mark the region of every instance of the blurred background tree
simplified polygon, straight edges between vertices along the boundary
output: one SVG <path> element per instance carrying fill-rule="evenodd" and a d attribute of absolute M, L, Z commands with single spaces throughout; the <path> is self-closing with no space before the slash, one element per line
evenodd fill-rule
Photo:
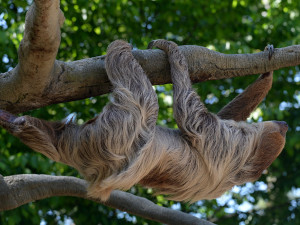
<path fill-rule="evenodd" d="M 117 39 L 126 39 L 136 48 L 144 49 L 151 40 L 161 38 L 175 41 L 180 45 L 200 45 L 224 53 L 253 53 L 263 50 L 267 44 L 272 44 L 276 47 L 283 47 L 300 43 L 300 0 L 263 0 L 259 1 L 241 0 L 226 1 L 222 0 L 207 1 L 185 0 L 139 1 L 119 0 L 109 1 L 61 0 L 61 7 L 66 18 L 62 31 L 62 40 L 57 59 L 70 61 L 104 54 L 109 43 Z M 129 190 L 134 194 L 148 198 L 160 205 L 184 211 L 219 224 L 300 224 L 300 139 L 300 91 L 300 77 L 299 66 L 275 71 L 273 87 L 266 99 L 252 115 L 248 121 L 283 120 L 289 123 L 286 147 L 280 156 L 257 182 L 234 188 L 217 200 L 209 201 L 200 201 L 192 205 L 167 200 L 162 196 L 152 197 L 152 189 L 144 189 L 138 186 Z M 90 224 L 158 224 L 86 200 L 68 197 L 56 197 L 28 204 L 11 211 L 1 212 L 0 224 Z M 32 151 L 15 138 L 2 129 L 0 133 L 0 173 L 4 176 L 15 174 L 30 173 L 79 176 L 75 170 L 62 164 L 52 162 L 41 155 Z M 24 29 L 25 14 L 33 0 L 0 0 L 0 72 L 6 72 L 18 64 L 17 51 Z M 71 114 L 76 115 L 78 123 L 82 123 L 100 111 L 107 102 L 107 95 L 74 102 L 57 104 L 28 112 L 30 115 L 48 120 L 59 120 Z M 194 85 L 211 112 L 216 112 L 257 77 L 255 76 L 246 77 L 200 83 Z M 158 124 L 172 128 L 176 127 L 172 114 L 172 84 L 156 87 L 160 108 Z"/>

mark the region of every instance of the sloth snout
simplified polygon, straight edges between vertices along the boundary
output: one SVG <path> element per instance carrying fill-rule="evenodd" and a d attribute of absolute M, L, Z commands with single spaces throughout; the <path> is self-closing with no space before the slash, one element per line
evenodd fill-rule
<path fill-rule="evenodd" d="M 275 123 L 279 125 L 280 129 L 280 133 L 283 135 L 285 135 L 288 129 L 288 124 L 284 121 L 274 121 Z"/>

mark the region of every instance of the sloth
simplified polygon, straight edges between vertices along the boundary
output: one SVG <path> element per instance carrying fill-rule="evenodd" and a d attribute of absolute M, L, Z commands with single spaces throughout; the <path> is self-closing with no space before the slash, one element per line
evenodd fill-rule
<path fill-rule="evenodd" d="M 105 106 L 102 112 L 94 118 L 81 125 L 77 125 L 72 122 L 50 122 L 28 116 L 15 116 L 5 111 L 0 111 L 0 124 L 29 147 L 55 161 L 64 163 L 78 170 L 89 183 L 88 195 L 106 201 L 114 189 L 127 190 L 137 184 L 154 189 L 156 194 L 163 194 L 172 200 L 193 202 L 203 199 L 215 199 L 234 186 L 257 180 L 265 169 L 269 167 L 283 149 L 285 142 L 285 137 L 288 127 L 285 122 L 271 121 L 249 124 L 244 121 L 264 98 L 271 87 L 273 73 L 269 72 L 262 75 L 242 93 L 235 98 L 217 114 L 210 113 L 192 88 L 186 60 L 178 47 L 174 42 L 163 40 L 156 40 L 149 43 L 149 48 L 156 47 L 164 51 L 168 57 L 173 85 L 174 115 L 179 129 L 172 129 L 156 126 L 156 122 L 159 108 L 156 94 L 147 76 L 132 54 L 130 45 L 124 41 L 118 40 L 109 45 L 105 61 L 106 71 L 113 88 L 111 103 Z"/>

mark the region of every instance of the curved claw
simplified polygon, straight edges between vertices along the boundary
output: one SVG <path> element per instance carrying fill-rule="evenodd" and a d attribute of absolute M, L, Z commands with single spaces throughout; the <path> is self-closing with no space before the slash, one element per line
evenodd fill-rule
<path fill-rule="evenodd" d="M 14 122 L 17 118 L 18 117 L 6 111 L 2 110 L 0 110 L 0 121 L 11 123 L 15 123 Z"/>
<path fill-rule="evenodd" d="M 0 126 L 1 126 L 10 132 L 13 133 L 24 125 L 26 121 L 24 117 L 21 116 L 21 117 L 16 116 L 6 111 L 2 110 L 0 110 Z"/>
<path fill-rule="evenodd" d="M 271 45 L 269 44 L 265 47 L 264 51 L 268 51 L 269 52 L 268 57 L 268 58 L 270 61 L 275 51 L 274 47 L 271 43 Z"/>
<path fill-rule="evenodd" d="M 156 39 L 158 40 L 154 40 L 149 43 L 147 48 L 150 49 L 154 48 L 155 47 L 156 47 L 163 50 L 169 50 L 171 46 L 171 49 L 177 47 L 177 44 L 176 43 L 172 41 L 168 41 L 163 39 Z"/>
<path fill-rule="evenodd" d="M 268 71 L 270 72 L 267 72 L 261 75 L 260 76 L 261 79 L 264 79 L 268 77 L 272 77 L 273 75 L 273 71 Z"/>
<path fill-rule="evenodd" d="M 148 44 L 147 49 L 151 49 L 155 47 L 155 41 L 157 40 L 153 40 Z"/>

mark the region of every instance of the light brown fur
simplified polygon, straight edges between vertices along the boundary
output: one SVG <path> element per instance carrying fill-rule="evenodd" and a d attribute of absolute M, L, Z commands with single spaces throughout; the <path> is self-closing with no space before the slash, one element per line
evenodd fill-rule
<path fill-rule="evenodd" d="M 281 122 L 267 122 L 250 124 L 238 121 L 245 120 L 266 95 L 271 86 L 272 80 L 272 73 L 264 74 L 253 84 L 224 108 L 216 115 L 209 113 L 196 93 L 192 89 L 186 61 L 175 43 L 162 40 L 158 40 L 150 43 L 150 47 L 156 46 L 164 50 L 167 54 L 170 62 L 174 93 L 174 113 L 179 129 L 175 130 L 156 126 L 158 110 L 157 97 L 145 73 L 132 55 L 130 45 L 123 41 L 115 41 L 108 48 L 106 59 L 106 68 L 108 76 L 114 88 L 113 93 L 113 101 L 104 108 L 103 112 L 93 119 L 80 126 L 71 123 L 49 122 L 27 116 L 16 117 L 4 111 L 0 111 L 0 121 L 3 126 L 33 149 L 56 161 L 60 161 L 77 169 L 90 184 L 89 189 L 89 195 L 107 200 L 112 190 L 116 189 L 127 190 L 134 185 L 139 183 L 147 187 L 152 187 L 159 193 L 168 195 L 170 199 L 190 201 L 216 198 L 233 186 L 256 180 L 278 155 L 284 147 L 287 125 Z"/>

